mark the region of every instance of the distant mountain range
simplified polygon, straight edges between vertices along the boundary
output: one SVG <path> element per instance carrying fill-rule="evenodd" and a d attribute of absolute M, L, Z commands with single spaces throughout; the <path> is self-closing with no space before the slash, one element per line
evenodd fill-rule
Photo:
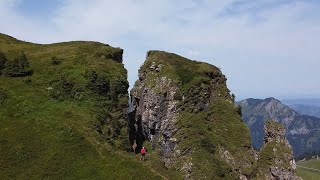
<path fill-rule="evenodd" d="M 320 98 L 304 98 L 300 99 L 283 99 L 282 102 L 283 104 L 290 105 L 301 104 L 303 105 L 316 106 L 320 107 Z"/>
<path fill-rule="evenodd" d="M 253 142 L 253 146 L 258 149 L 262 146 L 263 142 L 264 133 L 263 128 L 266 120 L 271 119 L 284 125 L 287 131 L 286 136 L 293 148 L 294 154 L 296 156 L 300 156 L 306 153 L 312 152 L 320 150 L 320 118 L 315 117 L 307 115 L 303 115 L 294 110 L 288 106 L 284 104 L 278 100 L 273 98 L 269 98 L 265 99 L 247 99 L 239 102 L 238 104 L 241 106 L 242 110 L 243 119 L 248 126 L 250 130 L 251 136 Z"/>
<path fill-rule="evenodd" d="M 292 100 L 283 100 L 282 102 L 297 112 L 301 114 L 308 115 L 320 118 L 320 99 L 296 99 Z"/>

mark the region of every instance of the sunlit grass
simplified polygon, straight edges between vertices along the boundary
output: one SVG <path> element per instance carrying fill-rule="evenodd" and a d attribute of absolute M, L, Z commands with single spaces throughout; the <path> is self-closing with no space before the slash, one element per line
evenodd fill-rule
<path fill-rule="evenodd" d="M 101 96 L 87 87 L 88 81 L 84 75 L 88 71 L 95 71 L 109 80 L 111 88 L 116 89 L 119 81 L 124 84 L 123 88 L 127 88 L 127 75 L 122 63 L 119 63 L 117 59 L 111 59 L 123 50 L 93 42 L 79 42 L 61 43 L 49 45 L 38 45 L 19 41 L 4 35 L 0 35 L 0 51 L 4 52 L 8 58 L 14 58 L 18 52 L 24 51 L 30 63 L 30 68 L 35 72 L 32 76 L 16 78 L 0 77 L 0 175 L 1 179 L 135 179 L 160 179 L 148 167 L 133 159 L 125 152 L 107 143 L 105 138 L 95 130 L 94 125 L 97 121 L 99 103 L 105 103 Z M 111 115 L 124 116 L 127 105 L 127 92 L 107 101 L 113 102 L 109 107 L 101 106 L 101 108 L 109 109 Z M 62 77 L 73 83 L 72 97 L 60 92 L 61 97 L 57 99 L 53 98 L 52 94 Z M 59 65 L 52 65 L 51 60 L 54 55 L 62 60 Z"/>

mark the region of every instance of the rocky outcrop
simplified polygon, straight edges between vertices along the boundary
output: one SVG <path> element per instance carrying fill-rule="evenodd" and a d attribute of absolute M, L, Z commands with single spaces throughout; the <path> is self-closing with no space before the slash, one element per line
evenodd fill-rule
<path fill-rule="evenodd" d="M 267 121 L 265 126 L 264 129 L 264 133 L 265 135 L 264 140 L 264 144 L 266 144 L 270 142 L 283 143 L 288 147 L 292 148 L 291 147 L 285 137 L 286 132 L 284 128 L 276 123 L 271 121 Z"/>
<path fill-rule="evenodd" d="M 267 121 L 264 129 L 265 135 L 264 141 L 264 145 L 259 153 L 258 168 L 259 172 L 257 176 L 262 179 L 287 180 L 297 180 L 302 178 L 295 175 L 296 167 L 295 161 L 293 158 L 293 152 L 291 147 L 285 136 L 286 131 L 284 127 L 277 123 L 272 121 Z"/>
<path fill-rule="evenodd" d="M 265 146 L 260 153 L 253 150 L 248 129 L 241 117 L 241 111 L 234 102 L 234 97 L 226 87 L 226 78 L 217 67 L 204 63 L 189 60 L 175 54 L 158 51 L 149 51 L 146 60 L 139 70 L 139 78 L 131 91 L 132 112 L 129 113 L 129 135 L 131 146 L 138 153 L 146 141 L 158 155 L 167 168 L 172 168 L 182 173 L 185 179 L 231 179 L 272 178 L 288 179 L 294 177 L 294 162 L 292 158 L 292 150 L 285 137 L 285 130 L 276 126 L 266 126 Z"/>
<path fill-rule="evenodd" d="M 251 156 L 254 152 L 251 147 L 248 129 L 242 121 L 238 110 L 233 101 L 233 97 L 229 94 L 229 90 L 226 86 L 226 79 L 219 69 L 211 65 L 190 60 L 174 54 L 158 51 L 149 51 L 146 60 L 139 71 L 139 80 L 135 83 L 134 87 L 131 91 L 132 112 L 129 113 L 129 130 L 130 142 L 136 152 L 139 152 L 145 141 L 149 141 L 154 149 L 159 155 L 163 161 L 165 166 L 181 171 L 186 179 L 219 178 L 234 178 L 247 177 L 251 172 L 255 157 Z"/>

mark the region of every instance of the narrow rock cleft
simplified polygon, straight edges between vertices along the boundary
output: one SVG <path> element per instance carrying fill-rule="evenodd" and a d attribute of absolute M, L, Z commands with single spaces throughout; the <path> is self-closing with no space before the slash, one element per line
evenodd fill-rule
<path fill-rule="evenodd" d="M 172 138 L 174 134 L 177 130 L 175 126 L 177 111 L 177 100 L 175 100 L 175 94 L 177 91 L 177 84 L 171 79 L 164 77 L 158 77 L 154 79 L 155 83 L 155 87 L 149 87 L 148 82 L 143 78 L 139 78 L 139 86 L 135 86 L 131 91 L 133 110 L 130 114 L 130 118 L 129 122 L 130 126 L 130 136 L 131 144 L 132 146 L 135 142 L 137 146 L 136 150 L 138 151 L 141 149 L 143 141 L 148 140 L 150 141 L 154 149 L 161 145 L 162 153 L 165 156 L 171 152 L 175 146 L 175 142 Z M 158 73 L 160 70 L 161 64 L 152 63 L 152 64 L 149 68 L 151 74 Z M 139 73 L 140 77 L 146 77 L 147 75 L 144 71 L 143 73 Z"/>

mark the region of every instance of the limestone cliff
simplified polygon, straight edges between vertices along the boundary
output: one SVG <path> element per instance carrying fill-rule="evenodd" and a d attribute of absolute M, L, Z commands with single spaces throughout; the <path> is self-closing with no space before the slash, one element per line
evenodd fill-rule
<path fill-rule="evenodd" d="M 147 59 L 139 71 L 139 78 L 131 92 L 131 98 L 133 107 L 133 111 L 129 114 L 129 127 L 131 145 L 137 144 L 136 150 L 139 151 L 145 141 L 150 141 L 153 149 L 157 150 L 166 167 L 172 167 L 183 173 L 185 178 L 194 178 L 198 179 L 207 178 L 223 178 L 236 179 L 249 177 L 252 172 L 252 167 L 256 160 L 256 155 L 252 148 L 248 129 L 242 121 L 239 109 L 234 105 L 234 101 L 226 85 L 226 78 L 217 67 L 204 63 L 189 60 L 175 54 L 158 51 L 150 51 L 147 55 Z"/>

